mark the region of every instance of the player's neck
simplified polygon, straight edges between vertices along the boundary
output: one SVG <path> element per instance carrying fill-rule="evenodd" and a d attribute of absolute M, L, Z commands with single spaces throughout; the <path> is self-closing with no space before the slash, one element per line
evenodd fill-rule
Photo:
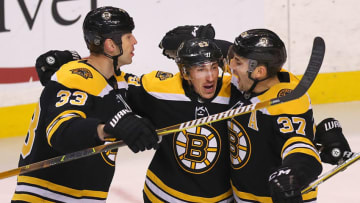
<path fill-rule="evenodd" d="M 107 57 L 103 55 L 97 54 L 96 55 L 92 54 L 91 54 L 88 59 L 88 63 L 90 64 L 100 72 L 104 77 L 108 79 L 114 75 L 114 71 L 113 64 L 112 60 Z"/>
<path fill-rule="evenodd" d="M 258 83 L 255 88 L 253 92 L 258 93 L 264 92 L 265 91 L 269 89 L 273 86 L 281 82 L 279 80 L 277 77 L 271 77 L 267 79 Z"/>

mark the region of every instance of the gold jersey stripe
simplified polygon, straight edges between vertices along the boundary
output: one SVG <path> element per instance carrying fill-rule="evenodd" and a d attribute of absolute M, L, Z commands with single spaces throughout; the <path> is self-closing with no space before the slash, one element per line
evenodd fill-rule
<path fill-rule="evenodd" d="M 86 114 L 80 111 L 76 110 L 68 110 L 61 113 L 51 121 L 51 122 L 47 127 L 46 129 L 47 139 L 49 146 L 52 146 L 51 141 L 51 139 L 56 130 L 58 129 L 60 125 L 66 121 L 72 119 L 70 118 L 79 117 L 86 118 Z"/>
<path fill-rule="evenodd" d="M 196 202 L 217 202 L 228 198 L 231 197 L 232 194 L 232 190 L 230 189 L 226 192 L 222 194 L 211 198 L 201 197 L 194 196 L 183 193 L 173 189 L 164 184 L 154 173 L 149 170 L 147 172 L 147 177 L 153 182 L 161 189 L 171 195 L 177 198 L 181 199 L 185 201 Z"/>
<path fill-rule="evenodd" d="M 164 201 L 162 201 L 155 196 L 149 189 L 145 183 L 144 187 L 144 191 L 147 197 L 151 202 L 157 203 L 161 203 Z"/>
<path fill-rule="evenodd" d="M 14 194 L 12 200 L 13 201 L 28 201 L 33 202 L 50 203 L 55 203 L 54 201 L 50 201 L 40 198 L 39 197 L 27 194 Z"/>
<path fill-rule="evenodd" d="M 284 160 L 285 158 L 286 157 L 291 154 L 298 153 L 306 154 L 313 157 L 320 163 L 321 163 L 321 161 L 319 157 L 314 151 L 307 148 L 296 148 L 292 150 L 288 153 L 287 154 L 285 157 L 283 157 Z"/>
<path fill-rule="evenodd" d="M 271 197 L 262 196 L 258 196 L 253 194 L 239 191 L 232 185 L 233 187 L 233 191 L 236 195 L 238 197 L 242 199 L 247 200 L 255 201 L 263 203 L 272 203 L 272 201 Z"/>
<path fill-rule="evenodd" d="M 290 145 L 297 142 L 305 143 L 311 146 L 315 149 L 314 145 L 313 144 L 309 139 L 304 137 L 296 136 L 297 137 L 292 137 L 287 140 L 283 146 L 281 153 L 282 154 L 283 154 L 285 149 Z"/>
<path fill-rule="evenodd" d="M 239 191 L 235 186 L 231 183 L 233 190 L 237 197 L 242 198 L 240 199 L 255 201 L 263 203 L 273 203 L 272 198 L 270 197 L 263 196 L 259 196 L 249 193 Z M 308 193 L 302 195 L 304 201 L 314 199 L 316 199 L 317 195 L 317 187 L 315 190 Z"/>
<path fill-rule="evenodd" d="M 70 195 L 74 197 L 86 197 L 99 198 L 106 199 L 108 194 L 107 192 L 90 190 L 79 190 L 71 188 L 56 184 L 52 183 L 52 182 L 33 177 L 25 176 L 18 176 L 18 183 L 26 183 L 41 186 L 41 187 L 51 189 L 49 190 L 60 192 L 64 194 Z"/>

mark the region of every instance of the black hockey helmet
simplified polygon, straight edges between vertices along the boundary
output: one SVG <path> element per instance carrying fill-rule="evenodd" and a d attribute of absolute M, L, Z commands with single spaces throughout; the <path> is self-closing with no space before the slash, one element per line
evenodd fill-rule
<path fill-rule="evenodd" d="M 103 47 L 101 46 L 106 39 L 111 38 L 119 47 L 122 53 L 121 40 L 121 36 L 126 33 L 131 33 L 135 26 L 133 20 L 126 11 L 120 8 L 110 7 L 112 6 L 107 6 L 95 9 L 89 12 L 86 16 L 83 24 L 83 28 L 84 36 L 87 46 L 90 51 L 97 53 L 103 53 Z"/>
<path fill-rule="evenodd" d="M 177 51 L 177 53 L 176 62 L 184 67 L 190 67 L 197 64 L 201 64 L 205 62 L 217 62 L 222 68 L 222 61 L 223 57 L 220 48 L 216 45 L 214 41 L 210 39 L 196 38 L 194 38 L 187 41 L 182 42 Z"/>
<path fill-rule="evenodd" d="M 267 68 L 268 72 L 268 76 L 272 76 L 279 72 L 281 68 L 285 62 L 287 57 L 285 46 L 282 40 L 273 32 L 269 30 L 265 29 L 254 29 L 243 32 L 236 38 L 231 50 L 240 56 L 249 59 L 253 59 L 252 67 L 250 67 L 250 71 L 253 71 L 257 65 L 264 64 Z"/>

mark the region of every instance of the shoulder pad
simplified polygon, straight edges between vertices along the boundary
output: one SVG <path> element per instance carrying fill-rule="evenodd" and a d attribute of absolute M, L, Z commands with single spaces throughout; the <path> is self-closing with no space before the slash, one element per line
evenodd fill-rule
<path fill-rule="evenodd" d="M 231 93 L 230 94 L 231 90 L 231 80 L 232 76 L 230 75 L 224 75 L 222 81 L 222 86 L 220 92 L 219 91 L 218 96 L 226 97 L 230 97 Z"/>
<path fill-rule="evenodd" d="M 302 114 L 306 112 L 310 109 L 312 108 L 311 105 L 311 101 L 309 96 L 307 93 L 298 99 L 297 99 L 287 102 L 273 106 L 271 106 L 263 110 L 264 113 L 272 115 L 289 114 Z M 293 91 L 297 85 L 299 81 L 294 75 L 290 74 L 290 82 L 282 82 L 275 85 L 268 90 L 263 94 L 256 97 L 255 102 L 260 102 L 272 99 L 278 97 L 283 96 Z"/>
<path fill-rule="evenodd" d="M 71 89 L 78 89 L 97 96 L 101 94 L 108 84 L 104 77 L 96 70 L 90 66 L 80 61 L 73 61 L 64 65 L 53 75 L 51 79 Z"/>
<path fill-rule="evenodd" d="M 141 83 L 146 91 L 149 92 L 167 93 L 180 94 L 184 94 L 184 91 L 182 85 L 182 80 L 180 74 L 181 73 L 178 73 L 174 75 L 171 73 L 159 71 L 153 71 L 153 72 L 146 74 L 144 74 L 141 78 Z"/>
<path fill-rule="evenodd" d="M 126 73 L 124 77 L 125 80 L 129 85 L 140 86 L 140 78 L 137 76 L 133 74 L 127 73 Z"/>

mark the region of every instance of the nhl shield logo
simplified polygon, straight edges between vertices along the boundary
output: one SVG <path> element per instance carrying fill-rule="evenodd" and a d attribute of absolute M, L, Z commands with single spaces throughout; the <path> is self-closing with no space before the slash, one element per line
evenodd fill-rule
<path fill-rule="evenodd" d="M 186 171 L 190 173 L 197 174 L 201 174 L 206 172 L 210 170 L 218 161 L 221 150 L 221 142 L 219 133 L 211 126 L 207 125 L 203 125 L 205 126 L 196 127 L 185 130 L 175 134 L 173 142 L 174 146 L 174 150 L 176 159 L 181 168 Z"/>

